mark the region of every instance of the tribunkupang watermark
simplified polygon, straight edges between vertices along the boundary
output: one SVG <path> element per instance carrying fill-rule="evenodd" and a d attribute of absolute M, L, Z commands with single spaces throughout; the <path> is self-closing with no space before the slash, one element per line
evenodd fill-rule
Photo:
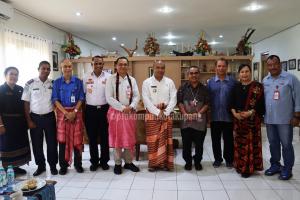
<path fill-rule="evenodd" d="M 190 114 L 183 114 L 179 113 L 175 114 L 172 114 L 168 116 L 164 116 L 163 118 L 159 118 L 159 117 L 152 114 L 146 113 L 133 113 L 127 114 L 123 113 L 119 113 L 117 114 L 112 114 L 109 116 L 110 120 L 139 120 L 143 121 L 152 120 L 156 120 L 167 119 L 175 121 L 201 121 L 203 120 L 202 115 L 198 113 Z"/>

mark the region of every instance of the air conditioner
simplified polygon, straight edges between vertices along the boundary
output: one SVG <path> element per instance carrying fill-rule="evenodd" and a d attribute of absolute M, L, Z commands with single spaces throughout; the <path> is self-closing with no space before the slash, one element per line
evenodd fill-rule
<path fill-rule="evenodd" d="M 7 3 L 4 2 L 0 0 L 0 19 L 2 19 L 7 20 L 12 18 L 14 13 L 14 10 L 12 6 Z"/>

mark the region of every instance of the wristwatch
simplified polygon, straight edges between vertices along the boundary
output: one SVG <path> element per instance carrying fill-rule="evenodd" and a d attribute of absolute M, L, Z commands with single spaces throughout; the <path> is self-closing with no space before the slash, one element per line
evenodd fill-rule
<path fill-rule="evenodd" d="M 198 119 L 201 119 L 202 116 L 201 113 L 198 113 L 198 117 L 197 115 Z"/>
<path fill-rule="evenodd" d="M 250 112 L 250 116 L 252 116 L 254 111 L 252 110 L 247 111 Z"/>

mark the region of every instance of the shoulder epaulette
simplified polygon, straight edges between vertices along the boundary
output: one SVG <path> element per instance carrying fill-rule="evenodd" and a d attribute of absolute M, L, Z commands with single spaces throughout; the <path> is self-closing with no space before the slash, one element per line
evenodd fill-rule
<path fill-rule="evenodd" d="M 29 80 L 26 84 L 29 85 L 33 83 L 34 81 L 34 79 Z"/>

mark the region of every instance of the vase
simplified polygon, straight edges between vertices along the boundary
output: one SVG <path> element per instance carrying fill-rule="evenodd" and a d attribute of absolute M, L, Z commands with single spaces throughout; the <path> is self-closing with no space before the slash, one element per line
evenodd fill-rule
<path fill-rule="evenodd" d="M 74 59 L 75 57 L 75 55 L 67 53 L 66 54 L 66 58 L 70 59 Z"/>

